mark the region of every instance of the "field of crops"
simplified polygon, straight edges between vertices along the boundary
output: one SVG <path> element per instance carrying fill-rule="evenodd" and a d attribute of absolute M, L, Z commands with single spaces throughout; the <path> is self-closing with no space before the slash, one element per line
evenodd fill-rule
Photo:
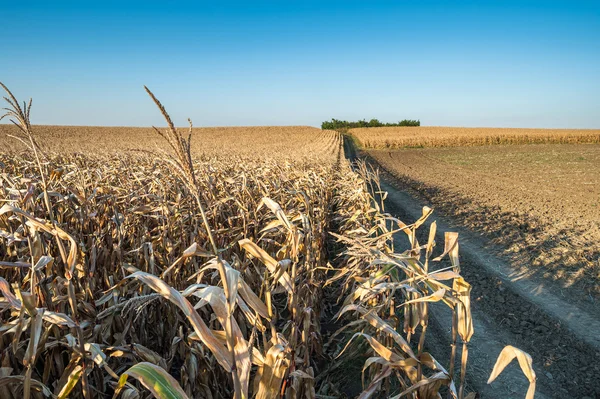
<path fill-rule="evenodd" d="M 431 213 L 426 207 L 420 220 L 408 226 L 386 214 L 372 193 L 377 190 L 378 178 L 363 166 L 354 171 L 342 156 L 339 133 L 302 127 L 226 128 L 177 130 L 157 101 L 169 127 L 164 130 L 30 126 L 28 108 L 20 109 L 11 97 L 9 114 L 21 128 L 2 126 L 2 154 L 0 165 L 0 362 L 0 398 L 57 398 L 148 397 L 148 391 L 157 398 L 233 397 L 237 398 L 320 397 L 399 395 L 415 398 L 438 398 L 438 392 L 461 398 L 474 398 L 466 390 L 468 343 L 473 332 L 470 310 L 470 286 L 460 275 L 457 236 L 449 233 L 439 250 L 432 238 L 425 244 L 415 241 L 415 231 Z M 442 366 L 426 348 L 429 302 L 443 302 L 455 321 L 449 363 Z M 516 355 L 535 390 L 535 377 L 529 356 L 510 346 L 503 351 L 492 378 Z M 393 248 L 392 234 L 407 235 L 410 248 Z"/>
<path fill-rule="evenodd" d="M 600 238 L 600 144 L 570 145 L 549 144 L 545 145 L 527 145 L 433 148 L 392 150 L 370 150 L 369 154 L 384 168 L 392 173 L 409 188 L 414 190 L 439 210 L 463 222 L 466 226 L 493 236 L 521 266 L 524 275 L 537 275 L 549 281 L 558 281 L 562 286 L 578 288 L 571 294 L 586 300 L 600 297 L 600 249 L 598 245 Z"/>
<path fill-rule="evenodd" d="M 300 126 L 272 126 L 268 127 L 232 127 L 192 128 L 192 152 L 200 156 L 226 156 L 279 159 L 326 158 L 337 160 L 337 137 L 335 133 L 324 134 L 320 129 Z M 165 146 L 164 140 L 151 128 L 121 127 L 36 126 L 35 130 L 43 144 L 43 150 L 62 154 L 74 153 L 98 156 L 142 152 L 160 153 Z M 23 151 L 26 147 L 17 140 L 5 139 L 7 134 L 16 134 L 18 130 L 15 125 L 0 125 L 0 136 L 2 140 L 0 151 L 7 153 Z M 188 128 L 181 129 L 187 133 Z"/>
<path fill-rule="evenodd" d="M 600 130 L 582 129 L 532 129 L 510 128 L 467 128 L 422 126 L 424 127 L 391 127 L 350 129 L 350 133 L 356 138 L 359 145 L 365 148 L 375 149 L 410 148 L 457 146 L 472 146 L 506 144 L 535 144 L 554 143 L 558 144 L 577 143 L 600 143 Z"/>

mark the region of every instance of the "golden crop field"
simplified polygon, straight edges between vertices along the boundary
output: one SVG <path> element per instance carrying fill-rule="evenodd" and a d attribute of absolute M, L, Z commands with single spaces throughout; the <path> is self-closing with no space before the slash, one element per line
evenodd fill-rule
<path fill-rule="evenodd" d="M 456 234 L 448 233 L 443 248 L 436 249 L 432 234 L 424 247 L 414 240 L 416 230 L 432 212 L 424 207 L 422 218 L 409 226 L 386 215 L 372 193 L 378 190 L 378 177 L 363 166 L 353 170 L 341 154 L 340 134 L 302 127 L 196 129 L 189 138 L 185 129 L 176 129 L 158 102 L 169 128 L 165 129 L 94 128 L 30 126 L 28 112 L 12 97 L 10 116 L 22 129 L 2 127 L 3 146 L 0 167 L 0 353 L 0 398 L 77 398 L 124 397 L 192 398 L 203 397 L 267 398 L 288 397 L 325 398 L 362 393 L 362 398 L 380 394 L 437 399 L 439 392 L 470 399 L 466 389 L 468 344 L 473 332 L 470 305 L 470 285 L 461 277 Z M 444 367 L 425 347 L 429 302 L 444 302 L 456 323 L 448 350 L 451 361 Z M 492 373 L 492 381 L 515 355 L 530 382 L 530 396 L 536 385 L 530 356 L 508 345 Z M 393 249 L 393 234 L 407 235 L 411 248 Z M 353 392 L 347 391 L 360 380 L 363 362 L 365 384 Z M 430 264 L 434 251 L 444 262 Z M 359 369 L 350 367 L 359 359 Z"/>
<path fill-rule="evenodd" d="M 192 152 L 199 156 L 239 156 L 253 158 L 289 159 L 294 158 L 329 158 L 329 160 L 337 160 L 336 156 L 338 142 L 336 133 L 332 132 L 328 133 L 316 128 L 303 126 L 275 126 L 259 127 L 230 127 L 192 128 Z M 161 153 L 165 147 L 165 141 L 150 128 L 122 127 L 34 126 L 36 134 L 44 144 L 44 151 L 63 153 L 77 153 L 97 156 L 104 155 L 131 153 L 145 151 Z M 0 125 L 0 135 L 2 142 L 0 153 L 12 153 L 25 150 L 24 145 L 18 141 L 9 139 L 6 134 L 15 134 L 19 131 L 15 125 Z M 181 130 L 187 133 L 189 128 L 185 127 Z"/>
<path fill-rule="evenodd" d="M 472 146 L 506 144 L 540 144 L 557 143 L 561 144 L 574 143 L 600 143 L 600 130 L 584 129 L 533 129 L 511 128 L 469 128 L 425 126 L 421 127 L 390 127 L 368 128 L 356 128 L 349 131 L 357 140 L 359 145 L 365 148 L 382 149 L 457 146 Z"/>

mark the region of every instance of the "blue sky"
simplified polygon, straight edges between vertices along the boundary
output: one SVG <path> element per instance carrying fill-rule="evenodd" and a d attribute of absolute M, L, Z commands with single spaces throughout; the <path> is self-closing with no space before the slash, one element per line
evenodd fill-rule
<path fill-rule="evenodd" d="M 376 118 L 385 121 L 420 119 L 423 125 L 600 128 L 600 2 L 432 1 L 348 1 L 158 2 L 63 2 L 4 2 L 0 4 L 2 44 L 0 48 L 0 79 L 21 99 L 33 97 L 32 122 L 42 124 L 103 125 L 135 126 L 161 124 L 161 118 L 141 86 L 148 85 L 165 105 L 178 125 L 183 125 L 190 116 L 196 126 L 237 125 L 319 125 L 322 120 Z"/>

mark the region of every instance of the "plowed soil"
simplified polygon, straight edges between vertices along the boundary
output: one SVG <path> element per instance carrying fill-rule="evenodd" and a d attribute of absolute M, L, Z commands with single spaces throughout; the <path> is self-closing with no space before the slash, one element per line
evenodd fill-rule
<path fill-rule="evenodd" d="M 521 398 L 527 384 L 516 366 L 506 369 L 510 373 L 490 386 L 485 383 L 500 348 L 507 344 L 515 345 L 532 355 L 537 381 L 536 398 L 600 398 L 600 387 L 597 376 L 600 368 L 596 360 L 600 354 L 600 303 L 596 298 L 598 280 L 593 263 L 574 257 L 573 264 L 532 263 L 531 259 L 540 259 L 544 252 L 554 253 L 560 248 L 597 237 L 598 216 L 593 205 L 598 199 L 598 175 L 600 146 L 553 146 L 507 146 L 498 154 L 499 148 L 453 148 L 433 150 L 379 151 L 360 152 L 372 165 L 384 167 L 381 189 L 387 193 L 386 210 L 406 223 L 412 223 L 421 216 L 421 207 L 427 205 L 437 207 L 438 239 L 442 242 L 440 231 L 459 231 L 461 272 L 472 285 L 472 312 L 475 335 L 469 346 L 471 354 L 467 368 L 467 386 L 482 398 Z M 430 350 L 448 345 L 447 337 L 452 320 L 433 306 L 433 337 L 428 344 Z M 582 271 L 578 279 L 565 272 L 579 267 Z M 590 250 L 597 260 L 598 248 L 591 245 L 581 249 Z M 346 154 L 355 157 L 353 145 L 345 145 Z M 427 242 L 426 225 L 418 241 Z M 577 237 L 569 231 L 591 229 Z M 563 234 L 554 241 L 551 234 Z M 592 191 L 579 192 L 591 185 Z M 586 293 L 580 287 L 591 287 Z M 537 196 L 528 193 L 537 189 Z M 555 188 L 544 190 L 546 184 Z M 536 239 L 542 248 L 536 249 Z"/>
<path fill-rule="evenodd" d="M 448 215 L 474 231 L 482 233 L 491 238 L 518 265 L 523 276 L 541 278 L 569 291 L 575 298 L 597 308 L 600 294 L 600 145 L 590 144 L 564 145 L 548 144 L 544 145 L 523 145 L 386 150 L 369 150 L 368 154 L 410 190 L 444 214 Z"/>

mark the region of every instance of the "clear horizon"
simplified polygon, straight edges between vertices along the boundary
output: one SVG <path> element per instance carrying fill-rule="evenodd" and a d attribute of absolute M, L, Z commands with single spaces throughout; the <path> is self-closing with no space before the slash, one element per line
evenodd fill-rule
<path fill-rule="evenodd" d="M 0 52 L 0 81 L 7 85 L 20 101 L 33 97 L 32 120 L 33 124 L 103 126 L 163 126 L 162 118 L 142 88 L 146 84 L 164 104 L 177 125 L 184 126 L 189 116 L 196 126 L 317 125 L 332 118 L 351 120 L 376 118 L 384 122 L 418 118 L 424 126 L 555 128 L 600 128 L 600 2 L 464 2 L 425 1 L 421 2 L 265 2 L 179 3 L 175 6 L 160 2 L 106 2 L 96 5 L 61 2 L 57 5 L 35 2 L 2 4 L 4 44 Z"/>

